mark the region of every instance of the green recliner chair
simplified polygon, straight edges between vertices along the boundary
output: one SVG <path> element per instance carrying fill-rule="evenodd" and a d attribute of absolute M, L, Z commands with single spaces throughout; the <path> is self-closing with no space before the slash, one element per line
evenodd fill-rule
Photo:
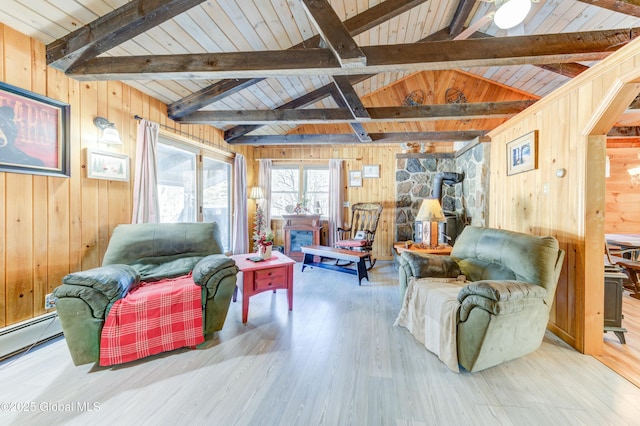
<path fill-rule="evenodd" d="M 463 274 L 469 282 L 459 291 L 458 300 L 461 305 L 458 313 L 457 328 L 457 351 L 459 364 L 470 372 L 482 370 L 533 352 L 541 345 L 549 318 L 549 311 L 553 301 L 565 253 L 559 247 L 558 241 L 552 237 L 542 237 L 504 230 L 470 226 L 466 226 L 456 241 L 450 256 L 441 256 L 404 251 L 399 261 L 400 291 L 403 298 L 409 281 L 412 277 L 454 278 Z"/>
<path fill-rule="evenodd" d="M 100 350 L 100 338 L 105 319 L 114 301 L 124 297 L 142 281 L 151 281 L 180 276 L 191 272 L 195 283 L 202 287 L 203 321 L 203 335 L 222 329 L 236 284 L 237 267 L 232 259 L 224 255 L 217 223 L 198 223 L 152 224 L 122 224 L 115 228 L 108 245 L 101 267 L 69 274 L 63 278 L 62 284 L 52 292 L 57 299 L 56 306 L 65 338 L 75 366 L 98 361 Z"/>

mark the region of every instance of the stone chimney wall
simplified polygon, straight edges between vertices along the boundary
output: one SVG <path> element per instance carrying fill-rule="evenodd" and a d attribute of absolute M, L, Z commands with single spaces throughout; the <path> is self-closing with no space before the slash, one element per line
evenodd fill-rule
<path fill-rule="evenodd" d="M 442 191 L 442 207 L 445 212 L 455 212 L 458 217 L 458 229 L 461 230 L 467 224 L 482 226 L 486 224 L 488 217 L 486 209 L 489 185 L 489 165 L 490 143 L 481 143 L 457 156 L 453 155 L 433 154 L 398 154 L 396 158 L 396 224 L 395 241 L 402 241 L 413 240 L 415 219 L 423 199 L 432 197 L 434 176 L 439 172 L 455 172 L 464 174 L 464 178 L 462 183 L 451 186 L 444 185 Z"/>

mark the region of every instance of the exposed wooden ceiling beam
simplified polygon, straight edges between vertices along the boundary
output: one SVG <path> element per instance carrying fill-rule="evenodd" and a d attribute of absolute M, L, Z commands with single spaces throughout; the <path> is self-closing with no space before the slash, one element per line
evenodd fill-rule
<path fill-rule="evenodd" d="M 284 104 L 275 110 L 303 108 L 329 96 L 332 96 L 335 90 L 335 86 L 332 84 L 328 84 L 302 96 Z M 263 126 L 262 124 L 256 125 L 248 125 L 239 125 L 225 131 L 224 138 L 227 141 L 231 141 L 252 131 Z M 189 115 L 182 117 L 188 119 Z M 181 118 L 177 118 L 179 121 Z"/>
<path fill-rule="evenodd" d="M 359 140 L 360 142 L 367 143 L 372 142 L 373 140 L 362 124 L 363 123 L 355 122 L 351 122 L 350 125 L 353 129 L 354 133 Z"/>
<path fill-rule="evenodd" d="M 607 138 L 636 138 L 640 137 L 640 127 L 636 126 L 627 126 L 623 127 L 613 127 L 607 134 Z"/>
<path fill-rule="evenodd" d="M 533 104 L 534 100 L 456 104 L 442 104 L 405 107 L 373 107 L 365 108 L 372 122 L 398 122 L 466 119 L 495 118 L 510 117 L 522 111 Z M 350 109 L 331 108 L 327 109 L 322 109 L 298 109 L 211 111 L 198 111 L 178 120 L 181 123 L 257 123 L 268 124 L 276 122 L 285 122 L 289 124 L 299 124 L 318 123 L 322 124 L 339 123 L 348 123 L 354 121 Z"/>
<path fill-rule="evenodd" d="M 464 118 L 473 119 L 487 118 L 510 117 L 523 111 L 537 101 L 533 100 L 521 100 L 515 101 L 472 103 L 440 104 L 405 107 L 380 107 L 366 108 L 372 120 L 381 121 L 416 121 L 443 120 Z"/>
<path fill-rule="evenodd" d="M 640 17 L 640 3 L 636 0 L 577 0 L 579 1 L 588 4 L 611 10 L 617 12 L 636 17 Z"/>
<path fill-rule="evenodd" d="M 359 144 L 361 143 L 357 136 L 353 134 L 292 134 L 290 135 L 246 136 L 242 137 L 230 142 L 231 145 L 312 145 L 335 144 Z M 399 133 L 371 133 L 370 135 L 373 141 L 377 143 L 433 142 L 442 142 L 469 141 L 477 137 L 481 138 L 482 141 L 490 141 L 485 137 L 486 131 L 482 130 L 478 131 L 425 132 Z"/>
<path fill-rule="evenodd" d="M 338 96 L 342 98 L 355 119 L 360 120 L 366 120 L 370 119 L 370 115 L 350 83 L 347 76 L 335 76 L 333 79 L 337 89 Z"/>
<path fill-rule="evenodd" d="M 460 34 L 464 29 L 474 7 L 477 2 L 474 0 L 460 0 L 458 6 L 450 24 L 448 32 L 448 35 L 452 38 Z"/>
<path fill-rule="evenodd" d="M 170 118 L 175 119 L 182 117 L 205 106 L 261 81 L 263 79 L 242 79 L 238 80 L 223 80 L 169 105 L 168 114 Z M 394 16 L 401 11 L 407 10 L 422 2 L 393 1 L 389 0 L 379 4 L 375 7 L 346 21 L 345 26 L 361 29 L 367 24 L 380 23 Z M 458 21 L 464 24 L 470 11 L 468 4 L 473 4 L 475 0 L 463 0 L 459 5 L 466 4 L 465 8 L 460 5 L 449 29 L 444 29 L 418 41 L 421 42 L 450 39 L 459 33 L 462 29 L 457 29 Z M 550 71 L 572 78 L 589 68 L 579 63 L 567 63 L 565 64 L 543 64 L 539 66 Z M 225 140 L 230 140 L 248 133 L 262 126 L 260 125 L 246 125 L 244 126 L 237 126 L 232 129 L 225 131 Z M 289 109 L 300 107 L 291 105 L 295 100 L 277 108 Z M 364 15 L 371 14 L 376 11 L 385 12 L 378 13 L 379 19 L 374 16 L 370 17 L 368 22 Z M 478 32 L 473 36 L 484 37 L 492 37 Z M 304 106 L 314 102 L 310 100 L 304 100 Z M 361 81 L 374 75 L 374 74 L 363 76 Z M 356 25 L 356 20 L 361 20 L 360 24 Z M 355 29 L 351 33 L 358 33 Z M 302 98 L 308 98 L 306 94 Z M 351 80 L 355 76 L 350 76 Z M 323 98 L 315 98 L 319 100 Z"/>
<path fill-rule="evenodd" d="M 364 127 L 362 123 L 354 121 L 349 123 L 355 134 L 361 142 L 373 142 L 369 134 Z M 339 108 L 346 108 L 350 109 L 353 116 L 355 116 L 353 110 L 351 110 L 344 97 L 337 86 L 334 84 L 332 87 L 331 95 L 333 99 L 336 103 Z M 370 118 L 359 98 L 356 98 L 360 105 L 357 109 L 362 109 L 367 118 Z M 349 77 L 340 76 L 336 78 L 343 79 L 347 79 L 346 84 L 349 84 L 349 87 L 352 87 L 349 81 Z M 355 91 L 353 91 L 356 97 Z"/>
<path fill-rule="evenodd" d="M 301 108 L 326 97 L 328 93 L 332 93 L 333 97 L 339 108 L 347 108 L 346 103 L 336 89 L 334 85 L 330 84 L 306 94 L 295 100 L 295 99 L 274 109 L 286 109 Z M 263 124 L 255 125 L 244 124 L 246 125 L 239 125 L 225 131 L 225 141 L 229 142 L 235 139 L 245 135 L 263 126 Z M 371 138 L 366 132 L 361 124 L 357 123 L 349 123 L 362 142 L 370 142 Z M 420 42 L 448 39 L 447 28 L 424 38 Z M 375 74 L 348 76 L 350 84 L 356 84 L 374 76 Z M 233 92 L 228 92 L 220 96 L 226 96 Z"/>
<path fill-rule="evenodd" d="M 150 29 L 204 2 L 206 0 L 133 0 L 77 30 L 47 45 L 46 52 L 47 64 L 64 71 L 74 64 L 89 60 Z"/>
<path fill-rule="evenodd" d="M 557 73 L 566 77 L 573 78 L 577 76 L 583 72 L 589 69 L 589 67 L 579 63 L 571 62 L 572 63 L 556 64 L 544 64 L 538 65 L 540 68 Z"/>
<path fill-rule="evenodd" d="M 567 62 L 569 63 L 547 64 L 540 64 L 534 65 L 547 70 L 571 78 L 575 77 L 590 68 L 589 67 L 575 62 Z M 428 41 L 451 40 L 458 34 L 452 35 L 449 29 L 446 28 L 439 31 L 420 41 L 421 42 Z M 468 38 L 491 38 L 491 35 L 478 31 L 477 31 L 467 37 Z"/>
<path fill-rule="evenodd" d="M 345 25 L 349 30 L 351 35 L 355 37 L 354 29 L 358 28 L 358 34 L 365 32 L 382 24 L 385 22 L 429 1 L 430 0 L 386 0 L 345 21 Z"/>
<path fill-rule="evenodd" d="M 332 96 L 339 108 L 347 108 L 346 104 L 342 98 L 338 95 L 335 84 L 331 83 L 307 93 L 274 109 L 289 109 L 302 108 L 323 99 L 328 96 Z M 229 141 L 246 134 L 264 125 L 239 125 L 225 131 L 225 140 Z M 356 84 L 373 76 L 371 75 L 357 75 L 348 77 L 350 84 Z"/>
<path fill-rule="evenodd" d="M 261 82 L 264 78 L 246 79 L 237 79 L 219 81 L 169 105 L 168 110 L 168 116 L 172 119 L 179 118 L 213 103 L 242 89 Z M 345 21 L 344 25 L 352 36 L 358 35 L 411 9 L 429 0 L 387 0 Z M 320 36 L 315 36 L 291 48 L 296 49 L 319 45 Z"/>
<path fill-rule="evenodd" d="M 330 49 L 334 54 L 342 67 L 358 67 L 366 65 L 366 57 L 350 34 L 349 30 L 345 26 L 327 0 L 300 0 L 308 16 L 313 23 L 323 39 L 328 45 Z"/>
<path fill-rule="evenodd" d="M 190 113 L 233 94 L 257 83 L 265 79 L 252 79 L 232 79 L 222 80 L 195 92 L 167 106 L 167 113 L 169 117 L 174 120 L 180 117 L 184 117 Z"/>
<path fill-rule="evenodd" d="M 201 54 L 119 57 L 99 57 L 70 69 L 67 73 L 80 80 L 133 80 L 204 79 L 290 76 L 297 75 L 342 75 L 404 71 L 435 70 L 482 66 L 559 63 L 602 59 L 640 35 L 640 28 L 631 29 L 492 38 L 473 39 L 379 46 L 367 46 L 361 48 L 367 57 L 367 67 L 342 68 L 329 49 L 315 49 L 280 51 L 231 52 L 212 54 Z"/>

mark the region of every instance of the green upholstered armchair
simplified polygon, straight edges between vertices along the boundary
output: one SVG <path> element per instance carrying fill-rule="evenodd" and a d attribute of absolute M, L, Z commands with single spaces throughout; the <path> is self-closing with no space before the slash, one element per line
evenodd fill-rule
<path fill-rule="evenodd" d="M 115 301 L 123 297 L 141 281 L 150 281 L 181 276 L 191 272 L 195 283 L 202 287 L 203 319 L 203 334 L 209 334 L 222 328 L 226 317 L 232 295 L 236 285 L 237 268 L 234 261 L 223 254 L 217 223 L 169 223 L 163 224 L 134 224 L 120 225 L 115 228 L 103 260 L 103 266 L 88 270 L 69 274 L 63 278 L 62 285 L 56 288 L 53 294 L 57 299 L 56 306 L 64 334 L 75 365 L 98 361 L 101 333 L 107 313 Z"/>
<path fill-rule="evenodd" d="M 564 256 L 556 239 L 497 229 L 467 226 L 456 240 L 450 256 L 441 256 L 404 251 L 400 259 L 400 290 L 403 298 L 410 279 L 424 277 L 453 278 L 463 274 L 468 282 L 457 295 L 460 306 L 457 323 L 457 343 L 458 361 L 467 371 L 478 371 L 527 354 L 537 349 L 543 340 Z"/>

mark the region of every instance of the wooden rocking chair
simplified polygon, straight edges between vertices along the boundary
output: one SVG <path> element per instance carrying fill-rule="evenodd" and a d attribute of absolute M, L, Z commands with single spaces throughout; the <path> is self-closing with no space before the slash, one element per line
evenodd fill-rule
<path fill-rule="evenodd" d="M 369 253 L 365 261 L 369 264 L 366 270 L 370 270 L 374 265 L 376 261 L 371 255 L 375 234 L 382 209 L 381 203 L 356 203 L 351 207 L 352 215 L 349 229 L 337 227 L 334 247 L 339 248 Z"/>

